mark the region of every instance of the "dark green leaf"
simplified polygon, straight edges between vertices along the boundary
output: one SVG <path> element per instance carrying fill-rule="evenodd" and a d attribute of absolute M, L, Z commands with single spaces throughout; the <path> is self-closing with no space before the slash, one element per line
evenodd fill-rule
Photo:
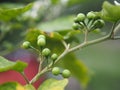
<path fill-rule="evenodd" d="M 1 56 L 0 57 L 0 72 L 3 72 L 9 70 L 15 70 L 19 72 L 21 72 L 26 68 L 27 64 L 23 62 L 19 61 L 15 62 L 10 61 Z"/>
<path fill-rule="evenodd" d="M 107 1 L 106 1 L 103 3 L 102 10 L 96 14 L 100 15 L 99 16 L 105 20 L 109 21 L 116 22 L 119 20 L 120 20 L 120 5 L 113 5 Z"/>
<path fill-rule="evenodd" d="M 49 79 L 45 81 L 38 89 L 39 90 L 64 90 L 65 86 L 67 85 L 68 81 L 67 79 L 61 80 L 51 79 Z"/>
<path fill-rule="evenodd" d="M 31 8 L 33 4 L 28 4 L 28 5 L 22 8 L 18 8 L 8 9 L 4 9 L 0 8 L 0 20 L 4 21 L 8 21 L 23 13 L 27 11 Z"/>
<path fill-rule="evenodd" d="M 74 54 L 70 54 L 66 55 L 61 61 L 63 62 L 64 67 L 70 70 L 73 76 L 77 78 L 79 80 L 83 87 L 87 87 L 85 86 L 87 85 L 90 78 L 90 74 L 88 68 L 84 65 L 82 61 L 77 59 L 76 58 Z"/>

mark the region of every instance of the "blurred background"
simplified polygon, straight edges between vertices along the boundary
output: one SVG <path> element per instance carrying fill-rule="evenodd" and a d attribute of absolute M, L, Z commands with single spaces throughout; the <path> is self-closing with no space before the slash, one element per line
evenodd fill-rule
<path fill-rule="evenodd" d="M 19 52 L 20 51 L 21 52 L 21 50 L 18 48 L 23 40 L 24 36 L 26 32 L 29 28 L 35 28 L 49 32 L 53 31 L 68 30 L 72 29 L 73 18 L 79 13 L 85 13 L 85 14 L 90 11 L 100 11 L 102 8 L 102 4 L 105 0 L 0 0 L 0 8 L 9 8 L 20 7 L 24 6 L 29 3 L 33 2 L 34 4 L 33 8 L 19 17 L 13 19 L 9 22 L 10 21 L 4 21 L 0 20 L 0 55 L 6 56 L 13 59 L 17 59 L 15 57 L 20 58 L 13 54 L 16 56 L 11 55 L 11 52 L 15 51 Z M 76 51 L 75 53 L 78 59 L 79 58 L 86 65 L 92 74 L 86 90 L 120 90 L 120 48 L 119 43 L 120 45 L 120 40 L 110 40 L 90 46 L 86 47 L 80 51 Z M 70 82 L 66 89 L 67 90 L 82 90 L 79 83 L 77 79 L 70 78 Z M 104 35 L 108 32 L 111 27 L 111 23 L 107 23 L 105 28 L 103 28 L 102 32 L 96 35 L 92 34 L 91 34 L 90 38 L 94 38 L 99 37 Z M 114 0 L 106 0 L 108 1 L 114 4 Z M 117 1 L 120 2 L 120 0 Z M 26 52 L 24 51 L 22 51 L 22 52 Z M 27 57 L 30 58 L 30 57 L 31 56 Z"/>

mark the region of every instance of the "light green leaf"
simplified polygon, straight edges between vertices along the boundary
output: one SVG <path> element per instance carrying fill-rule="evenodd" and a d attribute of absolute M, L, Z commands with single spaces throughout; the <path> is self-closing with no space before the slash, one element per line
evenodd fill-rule
<path fill-rule="evenodd" d="M 15 82 L 8 82 L 0 85 L 0 90 L 25 90 L 23 86 Z"/>
<path fill-rule="evenodd" d="M 39 90 L 64 90 L 65 86 L 67 85 L 68 81 L 67 79 L 61 80 L 51 79 L 49 79 L 43 83 L 38 89 Z"/>
<path fill-rule="evenodd" d="M 72 28 L 73 20 L 74 16 L 68 16 L 64 17 L 61 17 L 51 21 L 47 22 L 45 22 L 38 24 L 37 28 L 45 31 L 50 31 L 48 32 L 54 31 L 67 30 L 72 30 Z"/>
<path fill-rule="evenodd" d="M 4 21 L 8 21 L 23 13 L 27 11 L 31 8 L 33 4 L 31 3 L 32 4 L 28 4 L 27 6 L 20 8 L 16 8 L 8 9 L 4 9 L 0 8 L 0 20 Z"/>
<path fill-rule="evenodd" d="M 21 72 L 26 68 L 27 64 L 21 61 L 13 62 L 8 60 L 1 56 L 0 57 L 0 72 L 2 72 L 10 70 L 15 70 L 19 72 Z"/>
<path fill-rule="evenodd" d="M 103 3 L 102 10 L 96 14 L 100 15 L 99 16 L 105 20 L 109 21 L 116 22 L 119 20 L 120 20 L 120 5 L 113 5 L 107 1 L 106 1 Z"/>
<path fill-rule="evenodd" d="M 80 82 L 84 89 L 86 87 L 89 81 L 90 77 L 90 73 L 88 69 L 81 60 L 76 59 L 75 55 L 72 53 L 67 55 L 61 60 L 63 65 L 64 65 L 64 67 L 70 70 L 73 76 L 77 78 Z"/>

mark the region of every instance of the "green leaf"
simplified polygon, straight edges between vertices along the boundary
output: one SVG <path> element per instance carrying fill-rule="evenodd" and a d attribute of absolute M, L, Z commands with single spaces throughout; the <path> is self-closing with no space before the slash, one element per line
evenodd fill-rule
<path fill-rule="evenodd" d="M 31 3 L 32 4 L 28 4 L 27 6 L 20 8 L 16 8 L 8 9 L 4 9 L 0 8 L 0 20 L 4 21 L 8 21 L 23 13 L 27 11 L 31 8 L 33 4 Z"/>
<path fill-rule="evenodd" d="M 67 85 L 68 81 L 67 79 L 61 80 L 51 79 L 49 79 L 43 83 L 38 89 L 39 90 L 64 90 L 65 86 Z"/>
<path fill-rule="evenodd" d="M 61 17 L 51 21 L 47 22 L 45 22 L 38 24 L 37 28 L 41 30 L 48 31 L 50 32 L 53 31 L 68 30 L 72 30 L 72 28 L 73 20 L 74 16 L 68 16 L 64 17 Z"/>
<path fill-rule="evenodd" d="M 88 69 L 83 63 L 81 60 L 76 59 L 75 55 L 72 53 L 67 55 L 61 60 L 63 65 L 64 65 L 64 67 L 70 70 L 73 76 L 77 78 L 80 82 L 83 87 L 85 88 L 87 85 L 90 79 L 90 73 Z"/>
<path fill-rule="evenodd" d="M 57 32 L 51 32 L 49 36 L 51 36 L 49 37 L 57 40 L 63 40 L 63 36 L 61 35 Z"/>
<path fill-rule="evenodd" d="M 57 31 L 63 36 L 64 40 L 65 40 L 69 43 L 74 42 L 72 41 L 79 43 L 80 40 L 75 36 L 81 33 L 79 30 L 63 30 L 61 31 Z"/>
<path fill-rule="evenodd" d="M 120 20 L 120 5 L 113 5 L 107 1 L 106 0 L 103 4 L 102 9 L 101 11 L 97 13 L 100 17 L 107 21 L 118 22 L 116 21 Z"/>
<path fill-rule="evenodd" d="M 25 90 L 23 86 L 15 82 L 8 82 L 0 85 L 0 90 Z"/>
<path fill-rule="evenodd" d="M 23 62 L 19 61 L 15 62 L 10 61 L 1 56 L 0 57 L 0 72 L 2 72 L 10 70 L 15 70 L 19 72 L 21 72 L 26 68 L 27 64 Z"/>

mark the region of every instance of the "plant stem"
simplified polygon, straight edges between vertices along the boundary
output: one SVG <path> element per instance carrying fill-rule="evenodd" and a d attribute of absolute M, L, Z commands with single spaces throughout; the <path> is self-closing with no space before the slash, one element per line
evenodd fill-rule
<path fill-rule="evenodd" d="M 19 73 L 22 75 L 25 80 L 28 85 L 29 83 L 29 81 L 24 72 Z"/>
<path fill-rule="evenodd" d="M 67 43 L 63 40 L 61 41 L 65 48 L 67 48 Z"/>
<path fill-rule="evenodd" d="M 45 67 L 41 72 L 36 74 L 35 77 L 28 83 L 32 84 L 37 81 L 40 77 L 41 76 L 45 73 L 51 70 L 51 67 L 49 70 L 48 67 Z M 51 66 L 52 66 L 52 64 L 48 65 Z"/>
<path fill-rule="evenodd" d="M 88 32 L 87 28 L 85 31 L 84 43 L 85 42 L 87 42 Z"/>
<path fill-rule="evenodd" d="M 40 72 L 42 69 L 42 64 L 44 60 L 43 61 L 43 57 L 40 53 L 40 58 L 39 62 L 40 60 L 38 72 Z"/>
<path fill-rule="evenodd" d="M 114 34 L 116 34 L 120 29 L 120 23 L 115 27 Z"/>
<path fill-rule="evenodd" d="M 117 22 L 115 22 L 112 27 L 110 34 L 110 36 L 113 40 L 114 37 L 115 31 L 115 29 Z"/>
<path fill-rule="evenodd" d="M 62 54 L 55 60 L 54 65 L 56 63 L 63 57 L 68 53 L 70 46 L 70 44 L 68 44 L 66 48 Z"/>

